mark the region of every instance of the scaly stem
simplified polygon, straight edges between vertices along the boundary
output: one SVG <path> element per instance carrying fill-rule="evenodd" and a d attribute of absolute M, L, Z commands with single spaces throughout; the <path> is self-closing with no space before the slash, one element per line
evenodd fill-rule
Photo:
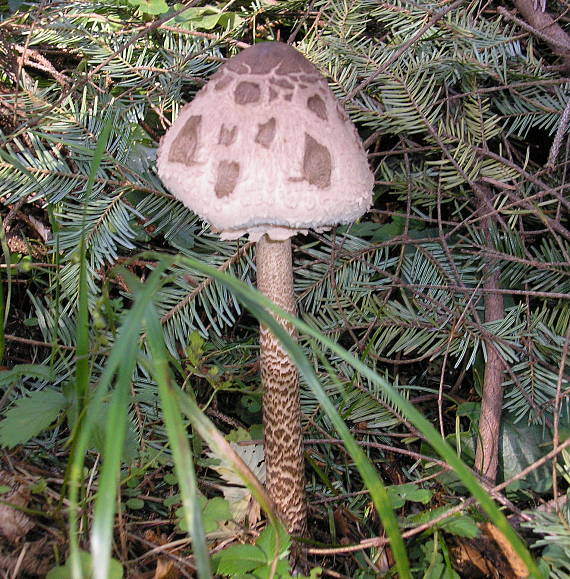
<path fill-rule="evenodd" d="M 299 392 L 298 372 L 278 340 L 267 328 L 262 325 L 260 340 L 261 380 L 264 392 L 263 399 L 264 441 L 268 492 L 289 532 L 295 535 L 305 535 L 307 530 L 304 472 L 303 443 L 300 418 L 301 414 Z M 291 241 L 272 241 L 265 235 L 257 242 L 257 284 L 260 291 L 277 305 L 289 313 L 296 314 L 296 308 L 293 285 Z M 282 322 L 285 328 L 294 336 L 294 328 L 286 322 Z"/>

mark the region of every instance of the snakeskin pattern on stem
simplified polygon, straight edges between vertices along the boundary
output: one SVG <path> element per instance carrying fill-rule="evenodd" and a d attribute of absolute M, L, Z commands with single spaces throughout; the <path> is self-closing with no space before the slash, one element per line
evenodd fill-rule
<path fill-rule="evenodd" d="M 268 491 L 279 513 L 289 532 L 295 535 L 305 535 L 307 530 L 304 473 L 303 444 L 300 417 L 300 407 L 298 373 L 279 341 L 267 328 L 262 325 L 260 341 L 261 376 L 264 391 L 263 400 L 264 440 Z M 288 312 L 295 314 L 296 308 L 293 287 L 291 240 L 272 241 L 265 235 L 257 242 L 257 288 L 276 304 Z M 283 323 L 291 335 L 296 334 L 290 324 Z"/>

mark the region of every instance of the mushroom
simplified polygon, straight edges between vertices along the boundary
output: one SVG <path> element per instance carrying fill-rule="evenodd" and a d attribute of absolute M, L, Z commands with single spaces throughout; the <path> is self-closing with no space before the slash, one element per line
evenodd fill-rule
<path fill-rule="evenodd" d="M 226 62 L 185 107 L 162 139 L 158 154 L 158 170 L 160 178 L 174 195 L 229 240 L 248 234 L 250 240 L 257 242 L 257 288 L 281 308 L 292 314 L 296 313 L 292 269 L 291 236 L 313 229 L 320 232 L 357 219 L 370 207 L 374 181 L 359 135 L 318 70 L 295 49 L 284 43 L 266 42 L 248 48 Z M 307 531 L 301 415 L 297 370 L 277 338 L 262 324 L 260 343 L 261 379 L 263 390 L 264 441 L 268 491 L 289 533 L 303 536 Z M 287 330 L 294 336 L 294 327 L 280 319 Z"/>

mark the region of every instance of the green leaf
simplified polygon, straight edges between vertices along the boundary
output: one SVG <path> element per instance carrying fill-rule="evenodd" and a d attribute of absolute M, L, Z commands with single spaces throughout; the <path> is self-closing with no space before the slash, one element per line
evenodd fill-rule
<path fill-rule="evenodd" d="M 274 575 L 269 561 L 262 566 L 258 567 L 253 570 L 253 576 L 257 579 L 292 579 L 292 576 L 289 571 L 289 564 L 286 559 L 282 559 L 277 562 Z M 296 579 L 303 579 L 303 577 L 295 575 Z"/>
<path fill-rule="evenodd" d="M 443 563 L 438 562 L 428 569 L 424 575 L 422 579 L 460 579 L 460 577 L 454 570 Z"/>
<path fill-rule="evenodd" d="M 228 29 L 234 29 L 244 20 L 235 12 L 222 12 L 216 8 L 209 6 L 203 7 L 190 7 L 180 14 L 174 19 L 177 25 L 187 28 L 210 31 L 216 28 Z M 175 10 L 181 9 L 183 4 L 175 4 Z"/>
<path fill-rule="evenodd" d="M 404 506 L 406 501 L 419 502 L 426 505 L 431 499 L 433 493 L 429 490 L 420 488 L 414 483 L 406 483 L 408 484 L 397 485 L 386 488 L 394 509 L 398 509 Z"/>
<path fill-rule="evenodd" d="M 168 473 L 164 475 L 163 480 L 166 484 L 168 484 L 172 486 L 177 484 L 177 480 L 175 474 L 173 473 Z"/>
<path fill-rule="evenodd" d="M 47 366 L 38 364 L 20 364 L 22 365 L 17 365 L 8 370 L 2 371 L 0 373 L 0 386 L 3 386 L 11 384 L 23 377 L 30 378 L 36 378 L 41 380 L 50 381 L 52 377 L 51 369 Z"/>
<path fill-rule="evenodd" d="M 226 440 L 229 442 L 239 442 L 247 440 L 252 440 L 252 434 L 243 428 L 239 427 L 230 431 L 226 436 Z"/>
<path fill-rule="evenodd" d="M 457 408 L 457 416 L 469 418 L 470 421 L 475 422 L 479 419 L 480 413 L 480 408 L 481 404 L 478 402 L 464 402 L 459 404 Z"/>
<path fill-rule="evenodd" d="M 452 517 L 444 521 L 438 526 L 446 532 L 459 536 L 469 538 L 476 538 L 480 533 L 480 531 L 474 520 L 470 517 L 466 515 L 461 515 Z"/>
<path fill-rule="evenodd" d="M 223 521 L 232 520 L 232 515 L 228 502 L 221 497 L 215 497 L 208 500 L 200 494 L 198 501 L 204 526 L 205 533 L 212 533 L 218 529 L 218 523 Z M 182 530 L 187 532 L 188 528 L 184 516 L 183 508 L 179 507 L 176 511 L 176 515 L 182 519 L 178 522 L 178 527 Z M 176 503 L 180 503 L 180 499 L 178 495 Z"/>
<path fill-rule="evenodd" d="M 5 418 L 0 423 L 0 445 L 10 447 L 26 442 L 46 429 L 57 418 L 61 411 L 66 408 L 67 402 L 62 394 L 53 390 L 34 391 L 29 397 L 18 400 L 5 414 Z"/>
<path fill-rule="evenodd" d="M 180 505 L 181 501 L 180 495 L 179 494 L 175 494 L 164 499 L 163 504 L 165 507 L 170 508 L 170 507 Z"/>
<path fill-rule="evenodd" d="M 109 403 L 103 403 L 88 411 L 97 415 L 97 419 L 94 425 L 90 443 L 99 452 L 103 452 L 105 447 L 105 441 L 110 431 L 108 427 L 109 407 Z M 123 462 L 129 464 L 139 457 L 139 445 L 134 425 L 130 417 L 127 417 L 127 427 L 123 445 L 121 458 Z M 115 432 L 111 432 L 111 436 L 114 437 Z"/>
<path fill-rule="evenodd" d="M 267 563 L 267 558 L 262 549 L 254 545 L 234 545 L 223 551 L 218 562 L 217 572 L 223 574 L 235 575 L 241 573 L 247 573 Z"/>
<path fill-rule="evenodd" d="M 129 509 L 134 510 L 139 510 L 143 508 L 145 504 L 143 499 L 136 498 L 132 498 L 127 501 L 126 500 L 126 505 Z"/>
<path fill-rule="evenodd" d="M 261 397 L 253 395 L 243 395 L 240 400 L 241 405 L 250 413 L 253 414 L 261 411 L 262 406 Z"/>
<path fill-rule="evenodd" d="M 256 541 L 256 545 L 262 549 L 268 560 L 272 560 L 276 555 L 279 556 L 286 554 L 290 546 L 291 540 L 283 525 L 279 525 L 278 529 L 280 541 L 279 543 L 280 547 L 280 553 L 275 554 L 275 547 L 276 543 L 275 538 L 275 527 L 272 525 L 268 525 L 260 534 Z"/>
<path fill-rule="evenodd" d="M 536 425 L 520 423 L 514 424 L 510 415 L 506 414 L 502 419 L 500 439 L 501 443 L 500 470 L 502 480 L 507 480 L 533 463 L 544 455 L 544 445 L 550 443 L 550 433 L 540 425 Z M 529 488 L 538 493 L 545 493 L 550 490 L 552 483 L 548 463 L 535 469 L 524 478 L 509 485 L 508 489 L 512 491 L 525 488 Z"/>
<path fill-rule="evenodd" d="M 215 497 L 208 500 L 203 511 L 204 520 L 210 520 L 217 523 L 219 521 L 225 521 L 231 519 L 231 513 L 228 502 L 221 497 Z"/>
<path fill-rule="evenodd" d="M 156 15 L 163 14 L 167 12 L 169 8 L 167 3 L 163 0 L 128 0 L 131 5 L 137 6 L 139 12 L 143 14 Z"/>
<path fill-rule="evenodd" d="M 394 216 L 386 223 L 382 224 L 371 222 L 363 222 L 339 227 L 339 233 L 349 233 L 355 236 L 367 238 L 374 242 L 382 242 L 387 241 L 403 233 L 405 225 L 405 219 L 398 216 Z"/>

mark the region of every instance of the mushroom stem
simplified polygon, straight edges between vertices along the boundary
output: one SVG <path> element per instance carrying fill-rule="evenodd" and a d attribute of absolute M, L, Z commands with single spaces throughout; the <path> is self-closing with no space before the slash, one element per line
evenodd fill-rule
<path fill-rule="evenodd" d="M 260 347 L 261 379 L 264 392 L 263 397 L 264 442 L 265 452 L 267 489 L 288 531 L 295 535 L 305 535 L 307 531 L 303 448 L 298 372 L 278 339 L 265 327 L 261 324 Z M 258 242 L 256 258 L 258 289 L 277 305 L 289 313 L 296 314 L 296 308 L 293 284 L 291 240 L 274 241 L 263 235 Z M 291 324 L 279 319 L 288 332 L 294 337 L 295 331 Z"/>

